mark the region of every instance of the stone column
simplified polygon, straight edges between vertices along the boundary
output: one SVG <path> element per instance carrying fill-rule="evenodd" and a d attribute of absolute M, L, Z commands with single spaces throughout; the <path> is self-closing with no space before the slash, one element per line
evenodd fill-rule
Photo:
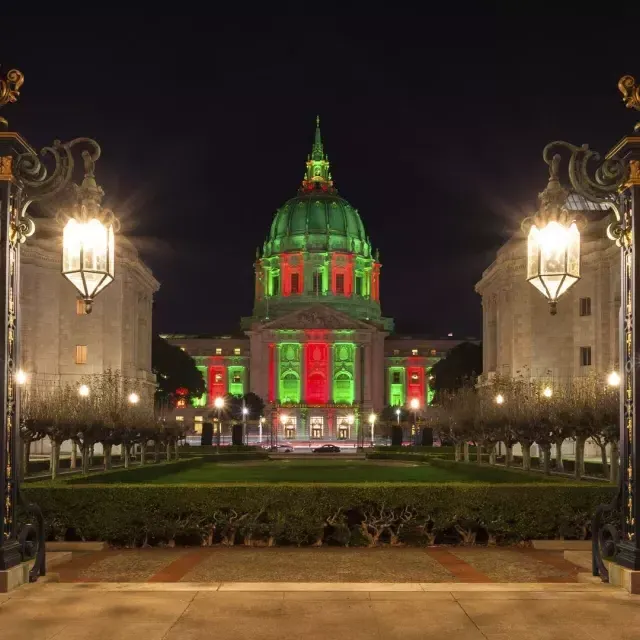
<path fill-rule="evenodd" d="M 355 403 L 358 404 L 363 401 L 361 390 L 362 371 L 361 362 L 361 351 L 362 347 L 359 343 L 355 345 L 354 358 L 355 362 L 354 373 L 354 395 Z"/>
<path fill-rule="evenodd" d="M 369 409 L 372 404 L 372 388 L 373 384 L 372 369 L 372 344 L 364 344 L 364 370 L 360 373 L 363 375 L 364 387 L 364 395 L 363 402 Z"/>
<path fill-rule="evenodd" d="M 305 391 L 306 387 L 306 381 L 307 375 L 306 366 L 308 346 L 308 342 L 303 342 L 300 352 L 300 399 L 301 404 L 306 402 L 306 395 Z"/>
<path fill-rule="evenodd" d="M 334 364 L 335 352 L 334 354 L 335 346 L 331 341 L 328 345 L 328 402 L 333 404 L 334 400 L 333 392 L 334 382 Z"/>

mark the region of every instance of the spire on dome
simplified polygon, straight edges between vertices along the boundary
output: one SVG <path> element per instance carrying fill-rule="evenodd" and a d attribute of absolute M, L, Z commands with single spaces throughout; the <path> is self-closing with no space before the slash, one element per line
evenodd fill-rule
<path fill-rule="evenodd" d="M 311 157 L 314 160 L 324 160 L 324 155 L 321 135 L 320 126 L 320 119 L 318 114 L 316 117 L 316 124 L 315 137 Z"/>
<path fill-rule="evenodd" d="M 325 192 L 335 193 L 331 176 L 329 169 L 329 163 L 328 158 L 324 152 L 320 128 L 320 120 L 319 115 L 317 115 L 314 141 L 311 154 L 307 158 L 305 176 L 302 183 L 301 192 L 307 192 L 319 189 Z"/>

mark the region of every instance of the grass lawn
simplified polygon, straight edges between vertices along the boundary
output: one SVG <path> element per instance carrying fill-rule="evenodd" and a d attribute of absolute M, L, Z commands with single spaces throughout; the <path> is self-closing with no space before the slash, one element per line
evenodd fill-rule
<path fill-rule="evenodd" d="M 253 482 L 276 483 L 314 483 L 419 482 L 431 483 L 446 482 L 534 483 L 547 482 L 558 482 L 557 478 L 496 468 L 460 465 L 449 468 L 441 468 L 423 464 L 407 464 L 388 461 L 344 460 L 308 460 L 272 460 L 256 462 L 215 463 L 205 462 L 183 470 L 173 470 L 171 466 L 138 468 L 128 471 L 117 471 L 102 476 L 94 476 L 93 482 L 110 483 L 116 482 L 123 483 L 181 484 L 186 483 L 242 483 Z"/>

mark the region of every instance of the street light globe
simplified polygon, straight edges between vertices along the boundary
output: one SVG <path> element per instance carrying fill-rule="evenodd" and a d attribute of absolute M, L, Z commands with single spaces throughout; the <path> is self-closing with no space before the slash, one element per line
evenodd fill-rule
<path fill-rule="evenodd" d="M 26 384 L 27 380 L 27 374 L 21 369 L 19 369 L 16 373 L 16 382 L 18 385 L 22 385 Z"/>
<path fill-rule="evenodd" d="M 413 398 L 410 403 L 410 405 L 411 409 L 415 411 L 416 410 L 420 408 L 420 403 L 418 399 L 417 398 Z"/>
<path fill-rule="evenodd" d="M 619 374 L 615 371 L 613 371 L 608 374 L 607 379 L 607 384 L 612 387 L 619 386 L 620 382 L 620 378 Z"/>
<path fill-rule="evenodd" d="M 372 413 L 369 416 L 369 421 L 370 423 L 374 423 L 376 419 L 376 414 Z"/>
<path fill-rule="evenodd" d="M 288 419 L 288 417 L 286 414 L 282 414 L 280 417 L 280 420 L 283 425 L 287 423 Z"/>
<path fill-rule="evenodd" d="M 89 387 L 85 384 L 82 384 L 78 389 L 78 393 L 81 397 L 85 397 L 89 396 L 90 391 Z"/>
<path fill-rule="evenodd" d="M 548 386 L 544 388 L 543 393 L 544 397 L 548 398 L 552 397 L 553 393 L 552 388 Z"/>
<path fill-rule="evenodd" d="M 249 409 L 247 407 L 243 407 L 242 409 L 242 413 L 243 415 L 247 415 L 249 413 Z"/>
<path fill-rule="evenodd" d="M 215 408 L 220 409 L 224 407 L 224 398 L 219 396 L 215 398 L 214 403 Z"/>
<path fill-rule="evenodd" d="M 92 302 L 96 295 L 111 283 L 114 279 L 114 272 L 115 252 L 113 223 L 108 222 L 104 223 L 97 218 L 82 220 L 71 218 L 67 223 L 63 232 L 63 264 L 62 273 L 74 286 L 78 291 L 86 304 L 87 312 L 90 312 Z"/>
<path fill-rule="evenodd" d="M 139 395 L 137 393 L 133 392 L 129 394 L 128 399 L 129 403 L 134 405 L 138 403 L 140 399 Z"/>
<path fill-rule="evenodd" d="M 264 417 L 260 417 L 260 423 L 263 424 L 265 423 L 266 419 Z"/>
<path fill-rule="evenodd" d="M 504 402 L 504 397 L 502 394 L 498 394 L 495 398 L 495 402 L 499 405 L 503 404 Z"/>
<path fill-rule="evenodd" d="M 347 419 L 348 424 L 352 425 L 354 422 L 354 417 L 353 415 L 349 415 L 348 414 Z"/>
<path fill-rule="evenodd" d="M 398 407 L 395 411 L 396 415 L 399 417 L 401 413 L 400 407 L 399 409 Z"/>

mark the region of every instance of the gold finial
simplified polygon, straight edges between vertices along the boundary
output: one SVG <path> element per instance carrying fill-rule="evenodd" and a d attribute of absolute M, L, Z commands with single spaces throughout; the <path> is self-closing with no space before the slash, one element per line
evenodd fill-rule
<path fill-rule="evenodd" d="M 630 75 L 625 75 L 618 81 L 618 87 L 623 95 L 623 100 L 627 108 L 632 108 L 640 111 L 640 86 L 637 85 L 634 77 Z M 640 122 L 634 126 L 636 131 L 640 131 Z"/>
<path fill-rule="evenodd" d="M 6 75 L 6 79 L 0 78 L 0 108 L 6 104 L 16 102 L 20 93 L 19 91 L 24 81 L 24 76 L 18 69 L 10 69 Z M 6 119 L 0 116 L 0 125 L 7 125 L 8 123 Z"/>

